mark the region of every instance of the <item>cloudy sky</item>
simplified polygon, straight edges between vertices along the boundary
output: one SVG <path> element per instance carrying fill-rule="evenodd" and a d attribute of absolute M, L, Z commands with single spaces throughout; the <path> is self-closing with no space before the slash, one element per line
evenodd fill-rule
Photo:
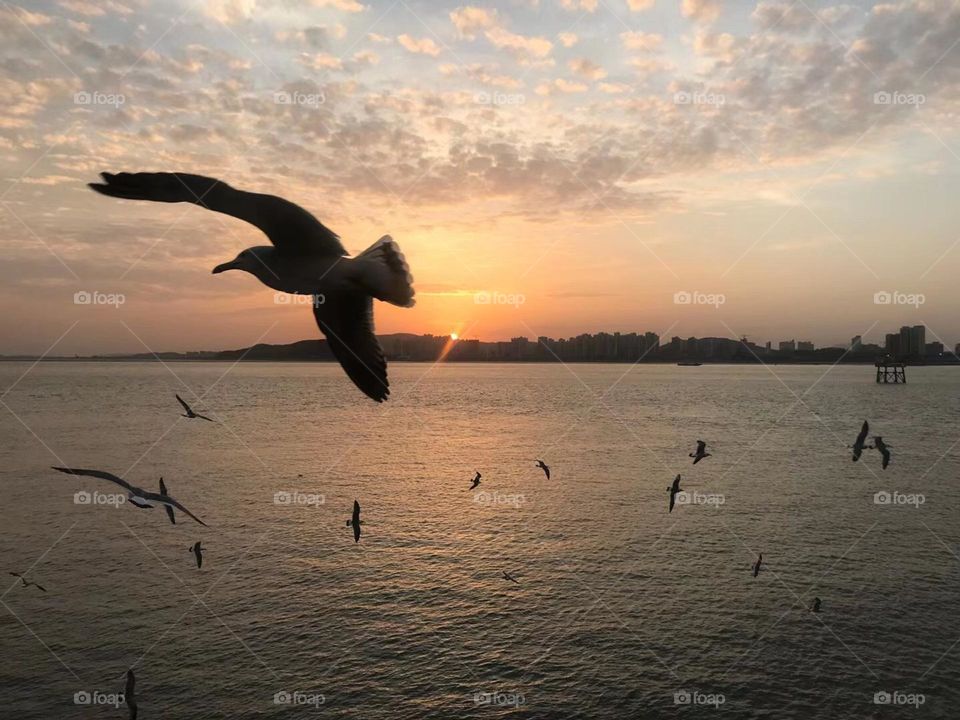
<path fill-rule="evenodd" d="M 101 170 L 175 170 L 215 176 L 237 187 L 283 195 L 311 210 L 358 252 L 389 231 L 404 250 L 416 280 L 418 305 L 409 310 L 377 305 L 378 332 L 452 332 L 488 339 L 615 330 L 681 335 L 748 336 L 755 341 L 810 338 L 819 344 L 842 343 L 858 333 L 873 341 L 900 324 L 926 323 L 929 340 L 960 341 L 956 280 L 960 261 L 959 201 L 960 4 L 949 0 L 865 1 L 763 0 L 514 0 L 468 5 L 440 0 L 230 0 L 149 2 L 145 0 L 39 0 L 0 8 L 0 214 L 2 221 L 0 353 L 74 353 L 227 348 L 311 338 L 318 333 L 308 308 L 278 305 L 272 292 L 244 273 L 210 274 L 211 267 L 264 240 L 250 225 L 191 206 L 124 202 L 96 195 L 84 187 Z M 76 292 L 122 295 L 122 306 L 74 304 Z"/>

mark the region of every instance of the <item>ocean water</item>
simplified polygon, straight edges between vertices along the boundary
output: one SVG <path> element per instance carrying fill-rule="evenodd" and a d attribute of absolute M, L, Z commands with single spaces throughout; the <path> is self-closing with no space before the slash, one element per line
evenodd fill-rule
<path fill-rule="evenodd" d="M 877 386 L 870 367 L 701 367 L 598 365 L 392 364 L 393 397 L 381 407 L 364 399 L 330 364 L 64 363 L 0 363 L 0 444 L 2 596 L 0 619 L 2 718 L 125 718 L 124 707 L 75 704 L 76 693 L 97 693 L 98 704 L 122 690 L 125 669 L 135 667 L 140 718 L 652 718 L 681 716 L 752 718 L 960 717 L 960 372 L 955 368 L 909 368 L 906 386 Z M 162 510 L 77 502 L 77 492 L 114 493 L 109 482 L 65 476 L 48 468 L 59 464 L 107 470 L 151 490 L 163 475 L 170 493 L 211 526 L 203 528 L 181 514 L 172 526 Z M 848 449 L 865 417 L 892 448 L 893 463 L 883 471 L 876 451 L 853 464 Z M 694 494 L 668 514 L 666 488 L 678 472 Z M 180 419 L 175 392 L 221 422 Z M 365 522 L 359 545 L 346 525 L 356 498 Z M 6 572 L 28 570 L 49 592 L 18 586 Z M 694 467 L 687 455 L 702 438 L 713 455 Z M 207 551 L 199 570 L 187 548 L 200 539 Z M 749 569 L 760 551 L 767 567 L 755 580 Z M 539 457 L 552 467 L 549 482 L 534 464 Z M 805 609 L 815 595 L 824 601 L 819 615 Z M 476 469 L 484 475 L 477 492 L 468 489 Z"/>

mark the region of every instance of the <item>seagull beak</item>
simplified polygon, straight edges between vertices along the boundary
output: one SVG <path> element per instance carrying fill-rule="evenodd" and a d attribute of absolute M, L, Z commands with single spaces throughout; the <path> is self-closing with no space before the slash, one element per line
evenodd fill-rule
<path fill-rule="evenodd" d="M 239 269 L 240 265 L 237 260 L 234 260 L 218 265 L 212 270 L 212 274 L 218 274 L 228 270 L 235 269 Z"/>

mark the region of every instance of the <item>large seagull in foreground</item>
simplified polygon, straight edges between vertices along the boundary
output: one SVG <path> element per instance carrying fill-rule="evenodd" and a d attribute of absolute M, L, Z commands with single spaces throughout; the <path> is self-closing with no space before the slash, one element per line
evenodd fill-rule
<path fill-rule="evenodd" d="M 339 237 L 303 208 L 280 197 L 238 190 L 217 179 L 185 173 L 103 173 L 102 183 L 90 183 L 89 187 L 101 194 L 124 199 L 191 203 L 247 221 L 265 233 L 273 245 L 247 248 L 231 261 L 215 266 L 213 274 L 235 269 L 248 272 L 273 289 L 283 292 L 313 296 L 313 309 L 316 321 L 327 340 L 330 350 L 357 387 L 375 401 L 382 402 L 389 394 L 385 357 L 374 332 L 372 298 L 409 308 L 414 304 L 413 281 L 404 257 L 396 243 L 387 234 L 356 257 L 348 257 Z"/>

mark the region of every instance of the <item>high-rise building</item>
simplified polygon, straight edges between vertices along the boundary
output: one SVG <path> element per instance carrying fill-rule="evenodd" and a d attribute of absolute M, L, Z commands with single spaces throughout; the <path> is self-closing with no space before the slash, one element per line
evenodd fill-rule
<path fill-rule="evenodd" d="M 850 342 L 850 350 L 854 351 L 858 350 L 862 344 L 862 339 L 861 335 L 857 335 L 852 338 Z"/>
<path fill-rule="evenodd" d="M 796 346 L 798 351 L 812 351 L 815 349 L 813 341 L 798 341 Z"/>
<path fill-rule="evenodd" d="M 935 341 L 930 343 L 926 344 L 924 353 L 927 358 L 938 358 L 944 354 L 944 347 L 942 343 Z"/>
<path fill-rule="evenodd" d="M 797 349 L 795 340 L 788 341 L 779 341 L 779 350 L 782 352 L 793 352 Z"/>
<path fill-rule="evenodd" d="M 902 353 L 901 348 L 901 335 L 897 333 L 888 333 L 885 337 L 885 344 L 884 348 L 886 353 L 892 357 L 896 358 L 901 357 Z"/>
<path fill-rule="evenodd" d="M 921 358 L 924 355 L 926 350 L 925 331 L 925 326 L 921 325 L 916 325 L 911 328 L 910 333 L 911 340 L 910 344 L 911 354 Z"/>

